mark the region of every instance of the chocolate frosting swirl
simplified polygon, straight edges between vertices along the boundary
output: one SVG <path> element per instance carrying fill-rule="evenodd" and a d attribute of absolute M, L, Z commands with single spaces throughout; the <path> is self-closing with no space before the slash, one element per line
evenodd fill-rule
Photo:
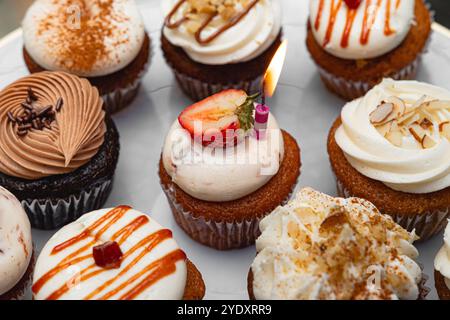
<path fill-rule="evenodd" d="M 104 121 L 105 113 L 102 108 L 103 102 L 96 88 L 92 87 L 88 81 L 63 72 L 42 72 L 25 77 L 13 83 L 0 92 L 0 172 L 19 178 L 34 180 L 49 176 L 68 173 L 73 171 L 85 164 L 96 154 L 103 143 L 106 130 L 106 125 Z M 62 109 L 56 113 L 56 120 L 51 125 L 51 129 L 31 130 L 26 136 L 20 137 L 17 133 L 15 126 L 8 118 L 8 111 L 17 117 L 22 111 L 21 103 L 26 100 L 28 87 L 32 89 L 38 99 L 37 103 L 42 106 L 54 105 L 60 96 L 64 102 Z"/>

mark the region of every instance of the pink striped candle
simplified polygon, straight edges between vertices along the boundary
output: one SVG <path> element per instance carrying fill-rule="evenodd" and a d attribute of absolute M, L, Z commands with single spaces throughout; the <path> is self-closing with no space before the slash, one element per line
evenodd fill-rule
<path fill-rule="evenodd" d="M 255 109 L 255 122 L 254 127 L 256 134 L 257 139 L 260 140 L 265 139 L 268 120 L 269 116 L 270 109 L 271 108 L 266 105 L 262 104 L 258 104 Z"/>

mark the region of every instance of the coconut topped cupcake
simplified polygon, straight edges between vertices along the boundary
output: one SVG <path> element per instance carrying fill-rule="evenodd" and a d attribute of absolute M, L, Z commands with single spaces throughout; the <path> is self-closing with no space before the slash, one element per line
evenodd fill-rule
<path fill-rule="evenodd" d="M 105 113 L 102 108 L 103 102 L 99 95 L 98 90 L 91 86 L 88 81 L 66 73 L 58 72 L 44 72 L 28 76 L 13 83 L 0 92 L 0 173 L 21 179 L 34 180 L 50 176 L 64 174 L 74 171 L 90 161 L 98 152 L 104 142 L 106 129 L 105 118 Z"/>
<path fill-rule="evenodd" d="M 145 37 L 144 25 L 136 4 L 134 0 L 109 0 L 105 1 L 97 0 L 88 1 L 74 0 L 55 1 L 51 0 L 36 0 L 27 12 L 22 24 L 24 36 L 24 43 L 27 54 L 43 69 L 51 71 L 65 71 L 86 77 L 95 77 L 108 75 L 122 69 L 131 63 L 137 56 L 143 45 Z"/>
<path fill-rule="evenodd" d="M 273 115 L 267 112 L 261 115 L 267 121 L 264 139 L 260 139 L 253 130 L 255 121 L 254 96 L 249 96 L 242 90 L 227 90 L 189 107 L 184 110 L 173 124 L 166 138 L 162 157 L 165 170 L 171 177 L 173 182 L 192 197 L 206 201 L 222 202 L 235 200 L 248 195 L 262 187 L 277 173 L 284 158 L 284 142 L 282 133 Z M 261 117 L 256 114 L 257 120 Z"/>
<path fill-rule="evenodd" d="M 399 46 L 406 37 L 414 21 L 415 0 L 383 0 L 379 1 L 361 0 L 310 0 L 310 22 L 315 39 L 328 53 L 343 59 L 369 59 L 381 56 Z"/>
<path fill-rule="evenodd" d="M 277 209 L 260 222 L 261 235 L 256 242 L 258 254 L 252 265 L 249 284 L 250 295 L 258 299 L 417 299 L 421 293 L 422 271 L 414 260 L 419 253 L 412 244 L 416 238 L 414 233 L 409 233 L 398 225 L 388 216 L 382 215 L 370 202 L 357 198 L 333 198 L 308 188 L 299 192 L 293 200 L 285 206 Z"/>
<path fill-rule="evenodd" d="M 450 300 L 450 224 L 448 224 L 445 231 L 444 236 L 444 244 L 436 256 L 434 261 L 435 273 L 435 280 L 436 288 L 441 299 L 446 300 Z"/>
<path fill-rule="evenodd" d="M 260 55 L 270 47 L 280 33 L 281 27 L 281 9 L 278 1 L 268 0 L 164 0 L 162 4 L 166 18 L 163 32 L 165 37 L 174 45 L 183 48 L 190 58 L 197 62 L 210 65 L 222 65 L 249 61 Z"/>
<path fill-rule="evenodd" d="M 341 115 L 342 125 L 337 129 L 335 137 L 337 143 L 352 166 L 363 175 L 382 182 L 392 189 L 410 193 L 430 193 L 450 187 L 450 114 L 450 92 L 444 89 L 427 84 L 413 81 L 395 81 L 387 79 L 371 90 L 365 97 L 347 104 L 344 108 Z"/>
<path fill-rule="evenodd" d="M 30 223 L 20 203 L 12 194 L 2 187 L 0 187 L 0 280 L 0 300 L 3 300 L 2 296 L 6 294 L 17 285 L 26 274 L 31 262 L 33 251 L 31 231 Z M 25 290 L 26 282 L 15 292 L 10 292 L 8 298 L 17 299 L 21 297 Z M 27 282 L 30 279 L 23 279 Z"/>
<path fill-rule="evenodd" d="M 204 285 L 200 277 L 192 279 L 191 266 L 187 266 L 186 256 L 172 237 L 172 232 L 162 227 L 150 217 L 126 206 L 120 206 L 113 209 L 103 209 L 86 214 L 76 222 L 68 225 L 56 233 L 43 248 L 36 265 L 32 290 L 34 299 L 43 300 L 73 300 L 139 300 L 162 299 L 182 299 L 193 284 L 197 292 L 203 291 L 199 299 L 204 293 Z M 188 276 L 192 282 L 188 283 Z"/>

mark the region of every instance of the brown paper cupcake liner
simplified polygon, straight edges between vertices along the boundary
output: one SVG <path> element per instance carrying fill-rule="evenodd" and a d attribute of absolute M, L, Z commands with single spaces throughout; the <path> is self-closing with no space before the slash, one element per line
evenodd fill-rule
<path fill-rule="evenodd" d="M 439 272 L 440 271 L 434 270 L 434 274 L 435 286 L 438 296 L 440 300 L 450 300 L 450 289 L 445 282 L 445 277 Z"/>
<path fill-rule="evenodd" d="M 447 224 L 447 221 L 450 217 L 450 207 L 443 210 L 431 210 L 426 213 L 406 215 L 393 212 L 382 212 L 383 214 L 387 214 L 393 218 L 395 222 L 404 228 L 409 231 L 415 230 L 415 233 L 420 237 L 420 241 L 424 241 L 434 236 L 444 229 Z M 344 187 L 341 181 L 336 178 L 337 184 L 337 191 L 339 196 L 346 198 L 354 196 L 349 190 Z"/>
<path fill-rule="evenodd" d="M 168 200 L 174 217 L 178 225 L 194 240 L 204 245 L 220 250 L 226 250 L 242 248 L 252 245 L 260 234 L 259 224 L 262 219 L 271 212 L 266 213 L 253 219 L 233 222 L 217 221 L 208 220 L 202 217 L 197 217 L 191 212 L 184 209 L 182 205 L 177 202 L 174 194 L 175 190 L 163 187 L 164 192 Z M 291 196 L 291 194 L 280 205 L 287 203 Z"/>
<path fill-rule="evenodd" d="M 172 67 L 173 72 L 178 83 L 181 88 L 185 94 L 189 96 L 193 101 L 199 101 L 204 99 L 214 94 L 222 91 L 228 89 L 240 89 L 250 93 L 261 91 L 260 90 L 262 79 L 262 75 L 254 79 L 250 80 L 246 80 L 234 83 L 229 83 L 225 84 L 221 83 L 209 83 L 189 76 L 185 74 L 181 73 Z"/>
<path fill-rule="evenodd" d="M 153 47 L 150 43 L 150 51 L 148 60 L 134 81 L 127 86 L 123 88 L 119 88 L 109 93 L 102 95 L 103 101 L 104 101 L 105 109 L 109 114 L 113 114 L 120 111 L 128 106 L 133 102 L 137 95 L 139 91 L 141 85 L 142 79 L 148 71 L 153 55 Z"/>
<path fill-rule="evenodd" d="M 59 198 L 53 199 L 49 198 L 41 199 L 26 199 L 21 201 L 22 205 L 27 213 L 32 226 L 37 229 L 50 230 L 59 228 L 77 219 L 84 214 L 91 211 L 99 209 L 104 205 L 111 191 L 113 183 L 113 179 L 108 179 L 96 183 L 89 187 L 85 188 L 82 192 L 63 198 Z"/>

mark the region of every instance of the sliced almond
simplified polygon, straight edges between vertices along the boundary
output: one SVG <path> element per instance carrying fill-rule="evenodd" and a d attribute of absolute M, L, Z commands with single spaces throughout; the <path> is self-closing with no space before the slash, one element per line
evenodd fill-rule
<path fill-rule="evenodd" d="M 446 121 L 448 122 L 444 122 L 439 125 L 439 130 L 441 134 L 449 140 L 450 140 L 450 122 Z"/>
<path fill-rule="evenodd" d="M 410 134 L 411 133 L 417 142 L 421 144 L 423 139 L 426 134 L 426 133 L 419 124 L 415 123 L 409 127 Z"/>
<path fill-rule="evenodd" d="M 386 139 L 394 145 L 398 147 L 401 147 L 403 143 L 403 135 L 401 131 L 391 131 L 386 134 Z"/>
<path fill-rule="evenodd" d="M 418 123 L 420 119 L 420 115 L 416 114 L 414 114 L 414 116 L 410 118 L 406 121 L 405 121 L 404 125 L 409 126 L 413 124 L 414 123 Z"/>
<path fill-rule="evenodd" d="M 433 147 L 437 144 L 436 143 L 430 136 L 426 135 L 425 135 L 422 140 L 422 142 L 421 144 L 424 149 L 428 149 Z"/>
<path fill-rule="evenodd" d="M 423 95 L 422 97 L 409 107 L 407 107 L 406 113 L 416 111 L 416 109 L 417 109 L 424 103 L 426 99 L 426 95 Z"/>
<path fill-rule="evenodd" d="M 370 120 L 372 124 L 380 124 L 384 122 L 393 113 L 394 109 L 394 105 L 391 103 L 384 103 L 380 105 L 370 114 Z"/>
<path fill-rule="evenodd" d="M 409 113 L 404 113 L 403 116 L 399 117 L 398 119 L 398 123 L 401 124 L 405 122 L 415 115 L 415 113 L 413 112 L 407 112 Z"/>
<path fill-rule="evenodd" d="M 391 127 L 393 122 L 390 122 L 386 123 L 376 127 L 377 131 L 384 137 L 391 131 Z"/>
<path fill-rule="evenodd" d="M 420 125 L 423 129 L 428 130 L 431 126 L 432 128 L 433 124 L 429 119 L 425 117 L 425 119 L 424 117 L 420 123 Z"/>
<path fill-rule="evenodd" d="M 406 105 L 404 101 L 398 97 L 394 96 L 391 96 L 385 100 L 385 102 L 390 103 L 392 103 L 394 106 L 394 113 L 395 113 L 397 117 L 401 117 L 405 114 L 406 110 Z"/>
<path fill-rule="evenodd" d="M 423 107 L 429 110 L 435 110 L 450 109 L 450 101 L 446 100 L 434 100 L 432 101 L 431 101 L 423 103 Z"/>

